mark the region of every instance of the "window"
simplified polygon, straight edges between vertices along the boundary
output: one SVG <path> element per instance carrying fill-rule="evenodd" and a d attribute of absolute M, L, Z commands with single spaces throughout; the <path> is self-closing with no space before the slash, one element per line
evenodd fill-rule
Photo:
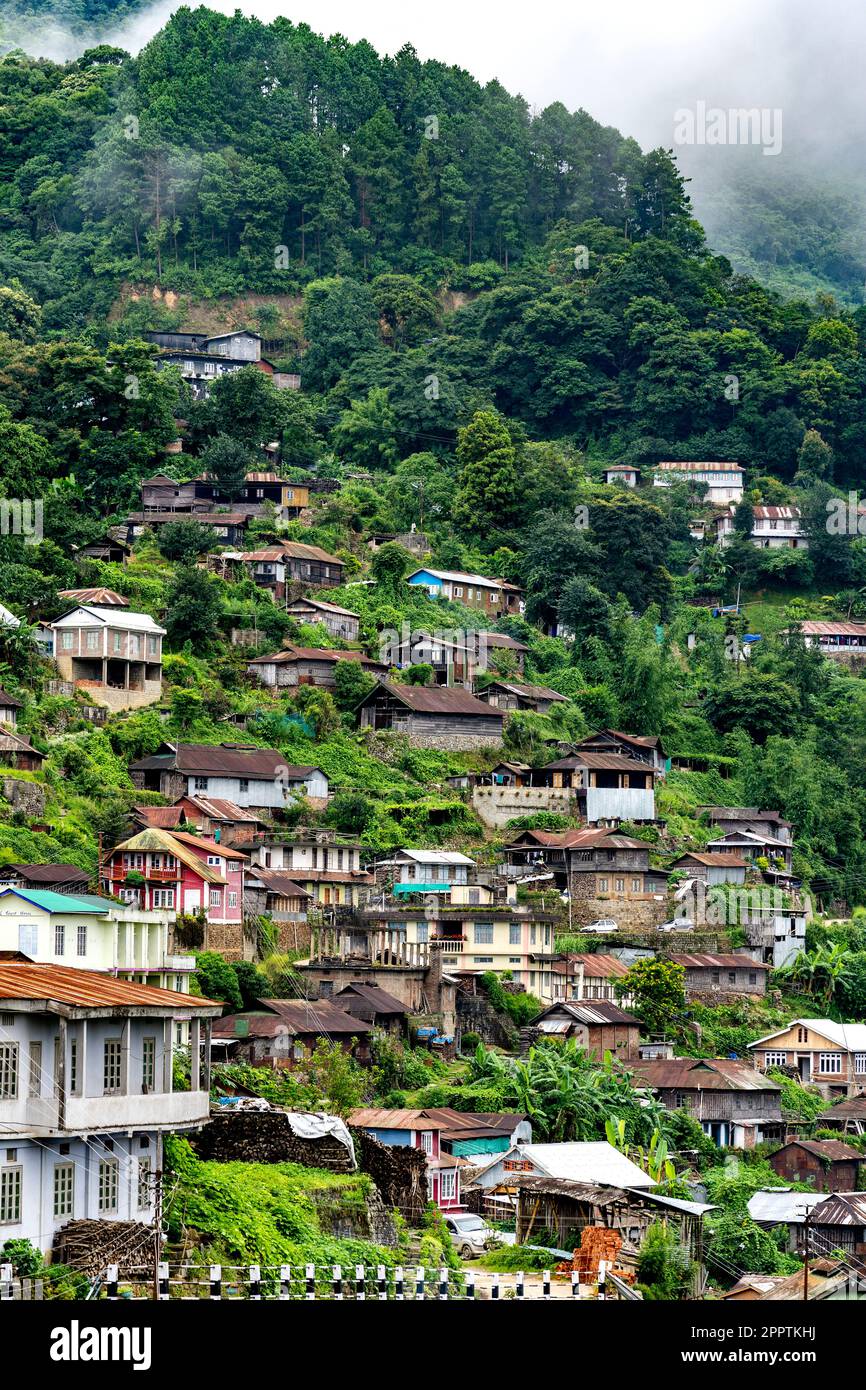
<path fill-rule="evenodd" d="M 128 653 L 130 658 L 138 658 L 139 654 L 139 636 L 130 634 L 128 636 Z"/>
<path fill-rule="evenodd" d="M 213 907 L 219 907 L 221 904 L 221 891 L 218 889 L 212 889 L 210 892 L 210 905 Z"/>
<path fill-rule="evenodd" d="M 426 944 L 429 940 L 429 925 L 427 921 L 416 923 L 416 942 L 420 944 Z"/>
<path fill-rule="evenodd" d="M 110 1213 L 116 1212 L 118 1200 L 118 1161 L 114 1159 L 100 1160 L 98 1174 L 98 1211 Z"/>
<path fill-rule="evenodd" d="M 208 787 L 208 777 L 194 777 L 194 785 L 195 791 L 207 791 Z"/>
<path fill-rule="evenodd" d="M 473 959 L 475 964 L 493 964 L 493 957 L 475 955 Z"/>
<path fill-rule="evenodd" d="M 53 1214 L 55 1218 L 72 1216 L 74 1212 L 74 1177 L 75 1169 L 73 1163 L 55 1164 L 54 1176 Z"/>
<path fill-rule="evenodd" d="M 757 972 L 749 972 L 748 979 L 749 984 L 757 984 Z"/>
<path fill-rule="evenodd" d="M 446 1170 L 441 1172 L 440 1177 L 440 1200 L 454 1200 L 456 1196 L 457 1175 L 455 1170 Z"/>
<path fill-rule="evenodd" d="M 787 1065 L 787 1053 L 779 1051 L 769 1051 L 765 1053 L 765 1067 L 772 1067 Z"/>
<path fill-rule="evenodd" d="M 29 1049 L 29 1096 L 38 1098 L 41 1094 L 42 1054 L 42 1042 L 31 1042 Z"/>
<path fill-rule="evenodd" d="M 597 891 L 601 893 L 606 893 L 608 890 L 608 878 L 599 878 L 598 883 L 598 887 Z"/>
<path fill-rule="evenodd" d="M 239 778 L 239 789 L 240 793 L 247 793 L 249 790 L 249 778 Z"/>
<path fill-rule="evenodd" d="M 155 1069 L 156 1045 L 154 1037 L 145 1037 L 142 1042 L 142 1091 L 146 1093 L 154 1090 L 155 1080 Z"/>
<path fill-rule="evenodd" d="M 513 956 L 509 958 L 509 963 L 515 965 L 520 965 L 522 958 L 519 956 Z"/>
<path fill-rule="evenodd" d="M 19 1046 L 16 1042 L 0 1044 L 0 1099 L 16 1099 L 18 1094 Z"/>
<path fill-rule="evenodd" d="M 0 1169 L 0 1224 L 19 1224 L 21 1219 L 21 1201 L 22 1169 L 18 1167 Z"/>
<path fill-rule="evenodd" d="M 483 944 L 493 944 L 493 923 L 474 923 L 474 944 L 478 945 Z"/>
<path fill-rule="evenodd" d="M 509 945 L 520 945 L 521 941 L 521 923 L 511 923 L 509 926 Z"/>
<path fill-rule="evenodd" d="M 230 891 L 228 894 L 228 908 L 237 908 L 237 893 Z"/>
<path fill-rule="evenodd" d="M 727 975 L 728 982 L 732 984 L 736 983 L 736 971 L 729 971 Z"/>
<path fill-rule="evenodd" d="M 76 952 L 79 957 L 83 957 L 87 955 L 87 923 L 81 923 L 77 925 L 76 942 Z"/>
<path fill-rule="evenodd" d="M 634 878 L 634 876 L 631 880 L 631 889 L 632 893 L 639 893 L 641 890 L 641 882 L 640 878 Z"/>
<path fill-rule="evenodd" d="M 424 1153 L 431 1156 L 433 1152 L 433 1131 L 421 1131 L 421 1147 Z"/>
<path fill-rule="evenodd" d="M 60 956 L 64 956 L 65 946 L 65 924 L 59 922 L 55 924 L 54 941 L 54 947 L 55 955 Z"/>
<path fill-rule="evenodd" d="M 615 892 L 622 894 L 625 890 L 625 886 L 624 879 L 618 877 L 615 881 Z"/>
<path fill-rule="evenodd" d="M 839 1052 L 819 1053 L 819 1071 L 823 1073 L 836 1074 L 841 1073 L 842 1067 L 842 1054 Z"/>
<path fill-rule="evenodd" d="M 68 1089 L 70 1094 L 74 1095 L 78 1093 L 78 1040 L 73 1038 L 70 1042 L 69 1075 L 68 1078 Z"/>
<path fill-rule="evenodd" d="M 854 1069 L 856 1073 L 861 1073 L 866 1072 L 866 1053 L 855 1053 L 854 1058 Z"/>
<path fill-rule="evenodd" d="M 207 864 L 211 866 L 220 866 L 222 863 L 222 857 L 213 855 L 207 855 Z"/>
<path fill-rule="evenodd" d="M 798 1043 L 804 1043 L 808 1041 L 808 1030 L 804 1027 L 798 1027 L 797 1039 Z"/>
<path fill-rule="evenodd" d="M 120 1039 L 108 1040 L 104 1043 L 104 1060 L 103 1083 L 104 1095 L 121 1093 L 122 1068 L 122 1045 Z"/>
<path fill-rule="evenodd" d="M 711 974 L 711 982 L 714 984 L 720 984 L 720 973 L 717 971 L 712 971 Z"/>
<path fill-rule="evenodd" d="M 148 651 L 150 655 L 158 655 L 158 639 L 154 636 L 148 636 Z"/>
<path fill-rule="evenodd" d="M 98 650 L 99 642 L 99 633 L 96 631 L 88 631 L 86 635 L 86 646 L 87 650 L 92 651 Z"/>
<path fill-rule="evenodd" d="M 36 924 L 28 923 L 20 923 L 18 930 L 18 948 L 20 952 L 34 958 L 38 952 L 38 928 Z"/>
<path fill-rule="evenodd" d="M 152 893 L 152 906 L 155 908 L 166 908 L 173 909 L 175 894 L 174 889 L 155 889 Z"/>
<path fill-rule="evenodd" d="M 73 633 L 69 631 L 63 631 L 61 639 L 61 647 L 65 650 L 71 650 L 73 646 Z"/>
<path fill-rule="evenodd" d="M 147 1209 L 151 1204 L 151 1172 L 152 1166 L 150 1157 L 140 1157 L 138 1163 L 137 1200 L 137 1206 L 139 1210 Z"/>

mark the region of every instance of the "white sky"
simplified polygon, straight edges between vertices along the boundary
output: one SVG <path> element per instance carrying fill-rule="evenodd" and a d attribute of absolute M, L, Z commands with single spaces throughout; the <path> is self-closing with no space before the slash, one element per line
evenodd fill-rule
<path fill-rule="evenodd" d="M 494 77 L 538 108 L 560 99 L 569 109 L 585 108 L 597 119 L 639 139 L 642 145 L 671 144 L 675 110 L 702 99 L 712 106 L 783 107 L 787 139 L 798 121 L 822 142 L 832 139 L 840 120 L 848 137 L 862 124 L 861 69 L 866 38 L 866 4 L 861 0 L 692 0 L 504 0 L 430 0 L 414 6 L 400 0 L 209 0 L 211 7 L 229 13 L 238 8 L 267 22 L 281 13 L 324 34 L 339 32 L 354 41 L 366 37 L 379 52 L 393 53 L 410 41 L 422 58 L 436 58 L 465 67 L 482 82 Z M 103 36 L 135 52 L 178 7 L 178 0 L 159 0 L 145 15 Z"/>

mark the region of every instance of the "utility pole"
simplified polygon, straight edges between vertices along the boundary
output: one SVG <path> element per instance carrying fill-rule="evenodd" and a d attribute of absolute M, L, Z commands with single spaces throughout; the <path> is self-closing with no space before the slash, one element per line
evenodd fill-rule
<path fill-rule="evenodd" d="M 153 1266 L 153 1286 L 152 1297 L 154 1301 L 159 1301 L 159 1266 L 161 1261 L 162 1245 L 162 1184 L 163 1174 L 161 1169 L 157 1169 L 154 1174 L 155 1189 L 154 1194 Z"/>
<path fill-rule="evenodd" d="M 808 1286 L 808 1282 L 810 1263 L 810 1223 L 812 1212 L 811 1206 L 807 1206 L 805 1213 L 804 1233 L 805 1237 L 804 1265 L 803 1276 L 803 1300 L 808 1301 L 809 1297 Z"/>

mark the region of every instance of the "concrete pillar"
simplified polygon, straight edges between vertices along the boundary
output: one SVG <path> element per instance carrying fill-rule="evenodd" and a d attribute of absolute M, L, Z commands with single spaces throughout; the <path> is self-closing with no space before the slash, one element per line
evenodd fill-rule
<path fill-rule="evenodd" d="M 58 1021 L 58 1067 L 55 1087 L 56 1091 L 58 1111 L 58 1129 L 63 1130 L 66 1124 L 67 1070 L 68 1025 L 66 1018 L 60 1017 Z"/>
<path fill-rule="evenodd" d="M 129 1096 L 132 1092 L 131 1087 L 132 1068 L 131 1020 L 128 1016 L 124 1021 L 121 1036 L 121 1080 L 122 1094 Z"/>
<path fill-rule="evenodd" d="M 193 1093 L 201 1090 L 201 1018 L 193 1018 L 190 1023 L 190 1045 L 191 1071 L 190 1088 Z"/>
<path fill-rule="evenodd" d="M 208 1018 L 203 1021 L 203 1050 L 202 1089 L 209 1093 L 211 1084 L 211 1050 L 212 1020 Z"/>
<path fill-rule="evenodd" d="M 163 1091 L 169 1094 L 172 1090 L 172 1059 L 173 1037 L 173 1020 L 169 1017 L 164 1020 L 163 1027 Z"/>

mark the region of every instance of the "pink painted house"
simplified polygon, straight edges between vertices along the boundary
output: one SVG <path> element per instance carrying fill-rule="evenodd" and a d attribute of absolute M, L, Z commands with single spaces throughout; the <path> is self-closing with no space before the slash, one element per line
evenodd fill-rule
<path fill-rule="evenodd" d="M 443 1211 L 450 1212 L 462 1209 L 460 1182 L 460 1166 L 462 1159 L 441 1152 L 441 1131 L 447 1127 L 424 1110 L 395 1110 L 367 1108 L 354 1111 L 349 1118 L 349 1124 L 365 1130 L 385 1145 L 421 1148 L 426 1155 L 427 1167 L 428 1199 Z"/>
<path fill-rule="evenodd" d="M 241 924 L 243 919 L 244 876 L 245 855 L 211 839 L 182 832 L 171 833 L 157 828 L 148 828 L 118 845 L 106 856 L 102 871 L 103 888 L 122 899 L 145 909 L 158 909 L 190 914 L 204 910 L 209 924 Z"/>

